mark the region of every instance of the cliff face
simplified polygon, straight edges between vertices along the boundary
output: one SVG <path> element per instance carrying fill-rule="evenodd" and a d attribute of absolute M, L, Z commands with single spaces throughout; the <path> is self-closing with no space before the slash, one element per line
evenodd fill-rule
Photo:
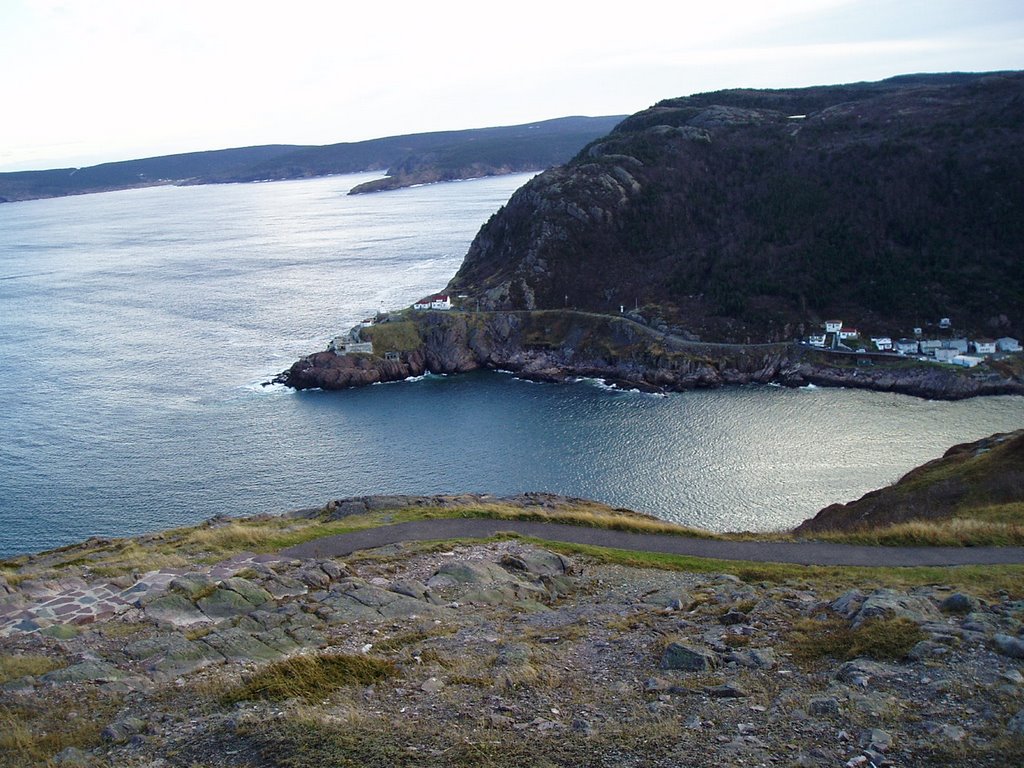
<path fill-rule="evenodd" d="M 986 517 L 978 508 L 1021 504 L 1024 500 L 1024 430 L 1006 434 L 998 434 L 975 442 L 952 447 L 942 457 L 912 470 L 892 486 L 868 493 L 860 499 L 846 504 L 831 505 L 795 529 L 795 533 L 804 534 L 834 530 L 846 531 L 861 530 L 914 520 L 938 520 L 958 516 Z"/>
<path fill-rule="evenodd" d="M 448 290 L 473 295 L 488 309 L 544 309 L 569 307 L 616 314 L 621 306 L 653 305 L 671 323 L 707 339 L 740 342 L 784 341 L 811 330 L 828 315 L 883 333 L 900 334 L 950 316 L 958 326 L 992 336 L 1024 333 L 1024 264 L 1018 256 L 1024 228 L 1018 202 L 1024 198 L 1024 74 L 914 76 L 875 83 L 781 91 L 727 91 L 665 101 L 622 122 L 611 134 L 590 144 L 571 163 L 544 173 L 523 187 L 481 230 Z"/>
<path fill-rule="evenodd" d="M 307 356 L 278 377 L 279 382 L 298 389 L 340 389 L 408 378 L 426 373 L 460 373 L 482 368 L 512 371 L 521 378 L 557 382 L 576 377 L 591 377 L 646 391 L 671 391 L 749 383 L 780 383 L 791 387 L 810 384 L 890 391 L 937 399 L 957 399 L 986 394 L 1024 394 L 1024 383 L 1019 378 L 989 370 L 967 373 L 947 367 L 896 360 L 892 364 L 861 366 L 849 358 L 824 354 L 795 344 L 738 345 L 698 343 L 670 335 L 625 318 L 569 311 L 446 313 L 436 312 L 418 313 L 401 322 L 381 324 L 364 332 L 374 338 L 375 355 L 338 355 L 328 350 Z"/>

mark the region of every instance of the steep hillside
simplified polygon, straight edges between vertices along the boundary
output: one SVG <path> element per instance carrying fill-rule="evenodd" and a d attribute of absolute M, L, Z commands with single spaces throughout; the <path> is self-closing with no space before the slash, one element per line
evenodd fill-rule
<path fill-rule="evenodd" d="M 801 534 L 829 531 L 851 531 L 874 528 L 916 520 L 942 520 L 955 517 L 1024 523 L 1024 429 L 1008 434 L 998 434 L 976 442 L 952 447 L 942 457 L 914 469 L 892 486 L 871 492 L 853 503 L 831 505 L 800 525 L 795 532 Z"/>
<path fill-rule="evenodd" d="M 587 146 L 570 164 L 546 172 L 522 188 L 481 230 L 448 290 L 480 298 L 482 308 L 503 309 L 575 307 L 604 313 L 645 306 L 679 328 L 713 341 L 776 341 L 807 333 L 829 315 L 880 333 L 901 334 L 951 316 L 956 326 L 976 334 L 1001 335 L 1024 333 L 1024 266 L 1019 245 L 1024 238 L 1024 73 L 907 76 L 876 83 L 775 91 L 734 90 L 667 100 L 622 122 L 610 135 Z"/>

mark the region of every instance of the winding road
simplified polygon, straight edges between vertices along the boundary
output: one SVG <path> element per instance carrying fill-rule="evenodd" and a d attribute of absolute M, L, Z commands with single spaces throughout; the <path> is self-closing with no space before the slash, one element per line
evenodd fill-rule
<path fill-rule="evenodd" d="M 345 556 L 356 551 L 409 541 L 428 541 L 470 538 L 485 538 L 507 532 L 558 542 L 717 559 L 833 566 L 934 566 L 1024 564 L 1024 547 L 898 547 L 853 545 L 818 542 L 731 541 L 702 539 L 666 534 L 644 534 L 537 521 L 460 518 L 413 521 L 320 538 L 282 550 L 281 555 L 300 558 Z"/>

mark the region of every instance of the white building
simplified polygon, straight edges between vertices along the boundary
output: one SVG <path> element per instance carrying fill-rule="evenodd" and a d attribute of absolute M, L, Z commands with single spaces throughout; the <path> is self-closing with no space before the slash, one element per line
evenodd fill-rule
<path fill-rule="evenodd" d="M 871 337 L 871 340 L 879 351 L 891 351 L 893 348 L 893 340 L 889 337 Z"/>
<path fill-rule="evenodd" d="M 939 322 L 939 327 L 942 329 L 947 329 L 951 327 L 951 322 L 950 318 L 941 318 Z"/>
<path fill-rule="evenodd" d="M 918 354 L 918 342 L 913 339 L 900 339 L 893 344 L 896 351 L 902 354 Z"/>
<path fill-rule="evenodd" d="M 936 351 L 942 347 L 942 341 L 937 339 L 920 340 L 919 347 L 922 354 L 930 355 L 934 355 Z"/>
<path fill-rule="evenodd" d="M 859 331 L 855 328 L 842 326 L 840 329 L 839 334 L 840 339 L 843 340 L 859 337 Z"/>
<path fill-rule="evenodd" d="M 827 320 L 825 323 L 825 329 L 826 333 L 840 333 L 842 328 L 843 322 L 840 320 Z"/>
<path fill-rule="evenodd" d="M 373 342 L 358 342 L 353 340 L 351 335 L 347 334 L 342 336 L 338 336 L 331 340 L 329 345 L 329 349 L 339 355 L 362 353 L 365 354 L 373 354 Z"/>
<path fill-rule="evenodd" d="M 808 343 L 813 346 L 818 347 L 824 347 L 826 338 L 824 334 L 819 335 L 812 335 L 808 337 Z"/>
<path fill-rule="evenodd" d="M 960 353 L 956 349 L 942 348 L 934 349 L 934 356 L 937 362 L 952 362 L 953 358 L 957 357 Z"/>
<path fill-rule="evenodd" d="M 996 340 L 996 345 L 999 351 L 1004 352 L 1018 352 L 1022 350 L 1022 347 L 1017 339 L 1010 337 L 1003 337 Z"/>
<path fill-rule="evenodd" d="M 969 368 L 972 368 L 983 362 L 983 358 L 965 355 L 958 355 L 952 358 L 951 363 Z"/>
<path fill-rule="evenodd" d="M 450 310 L 452 306 L 450 296 L 446 294 L 436 294 L 420 300 L 413 305 L 414 310 L 427 310 L 431 309 L 438 310 Z"/>
<path fill-rule="evenodd" d="M 960 339 L 954 339 L 944 340 L 942 343 L 942 348 L 951 349 L 955 349 L 961 353 L 967 354 L 968 350 L 968 341 L 965 337 Z"/>
<path fill-rule="evenodd" d="M 974 352 L 979 355 L 990 354 L 995 354 L 996 350 L 996 343 L 994 340 L 986 339 L 978 339 L 973 342 Z"/>

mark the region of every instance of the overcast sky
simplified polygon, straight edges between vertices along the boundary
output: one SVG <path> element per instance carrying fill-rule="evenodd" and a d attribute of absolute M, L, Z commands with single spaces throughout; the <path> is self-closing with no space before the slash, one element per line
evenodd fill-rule
<path fill-rule="evenodd" d="M 482 1 L 305 0 L 0 0 L 0 170 L 80 166 L 106 161 L 266 143 L 323 144 L 426 131 L 515 124 L 562 116 L 629 114 L 665 98 L 730 87 L 780 87 L 879 79 L 900 73 L 1024 69 L 1024 3 L 1019 0 L 615 0 L 521 0 L 501 4 Z"/>

